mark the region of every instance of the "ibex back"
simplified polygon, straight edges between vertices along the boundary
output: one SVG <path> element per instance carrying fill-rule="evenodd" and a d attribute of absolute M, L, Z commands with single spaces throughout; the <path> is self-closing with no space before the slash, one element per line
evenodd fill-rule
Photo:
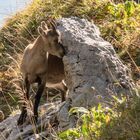
<path fill-rule="evenodd" d="M 37 121 L 38 115 L 38 108 L 40 100 L 41 97 L 43 92 L 46 85 L 49 87 L 55 85 L 55 88 L 59 89 L 61 91 L 62 95 L 62 101 L 66 100 L 65 99 L 65 95 L 67 88 L 61 81 L 65 78 L 64 73 L 64 67 L 63 63 L 62 58 L 65 54 L 65 51 L 63 46 L 61 43 L 61 36 L 58 30 L 56 30 L 56 26 L 54 21 L 51 21 L 50 23 L 52 27 L 50 30 L 44 20 L 38 28 L 38 31 L 39 35 L 35 41 L 27 46 L 24 51 L 23 56 L 21 63 L 21 71 L 23 74 L 25 86 L 25 90 L 24 97 L 25 100 L 29 100 L 29 97 L 30 85 L 37 82 L 38 84 L 38 89 L 36 94 L 35 99 L 33 110 L 34 116 L 34 120 Z M 22 108 L 22 111 L 18 121 L 18 125 L 22 125 L 25 120 L 27 116 L 27 106 L 25 101 Z"/>

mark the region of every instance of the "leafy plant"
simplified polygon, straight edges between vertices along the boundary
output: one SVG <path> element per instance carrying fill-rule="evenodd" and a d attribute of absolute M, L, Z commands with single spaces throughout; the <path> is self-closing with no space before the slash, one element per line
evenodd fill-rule
<path fill-rule="evenodd" d="M 92 140 L 98 138 L 101 134 L 102 131 L 101 130 L 105 128 L 105 126 L 109 124 L 112 118 L 113 119 L 115 117 L 115 113 L 109 108 L 103 108 L 100 104 L 96 109 L 95 107 L 90 110 L 88 110 L 84 108 L 78 107 L 70 109 L 75 111 L 73 112 L 78 114 L 82 112 L 83 113 L 80 117 L 80 115 L 76 116 L 78 117 L 77 126 L 76 128 L 70 129 L 59 134 L 59 138 L 63 140 L 70 139 L 74 140 L 75 139 L 82 138 L 84 140 Z M 70 112 L 71 113 L 74 111 Z"/>
<path fill-rule="evenodd" d="M 74 108 L 71 110 L 74 110 L 74 115 L 76 111 L 77 113 L 77 118 L 78 116 L 77 124 L 76 128 L 70 129 L 67 130 L 59 134 L 59 139 L 62 140 L 75 140 L 79 139 L 86 140 L 111 140 L 109 139 L 118 140 L 124 140 L 133 139 L 135 140 L 140 139 L 140 112 L 140 107 L 139 109 L 140 102 L 140 98 L 139 96 L 135 96 L 130 100 L 126 100 L 126 98 L 118 99 L 117 97 L 113 97 L 114 101 L 112 102 L 113 106 L 113 108 L 107 107 L 103 107 L 102 105 L 98 105 L 97 109 L 95 107 L 90 110 L 84 109 L 82 107 L 82 110 L 86 110 L 86 112 L 82 111 L 83 114 L 79 115 L 81 112 L 81 108 Z"/>

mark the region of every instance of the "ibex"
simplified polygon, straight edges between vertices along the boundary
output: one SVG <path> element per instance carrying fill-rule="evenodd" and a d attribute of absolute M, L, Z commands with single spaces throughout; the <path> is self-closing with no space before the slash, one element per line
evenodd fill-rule
<path fill-rule="evenodd" d="M 62 61 L 62 57 L 65 55 L 65 51 L 63 46 L 61 43 L 61 37 L 60 32 L 56 29 L 56 25 L 54 21 L 51 21 L 50 23 L 52 27 L 50 30 L 47 25 L 45 21 L 41 22 L 41 26 L 38 27 L 38 31 L 39 35 L 35 41 L 27 46 L 24 51 L 23 56 L 21 63 L 21 67 L 20 68 L 24 78 L 25 88 L 24 98 L 29 101 L 29 97 L 30 85 L 34 83 L 38 83 L 38 88 L 37 92 L 35 96 L 35 100 L 33 108 L 34 118 L 36 122 L 38 118 L 38 108 L 40 100 L 41 97 L 45 87 L 53 87 L 53 85 L 57 85 L 55 88 L 59 89 L 62 93 L 62 101 L 66 100 L 65 99 L 65 95 L 67 88 L 61 81 L 65 78 L 64 73 L 64 66 Z M 25 104 L 25 102 L 23 105 L 21 114 L 18 120 L 18 125 L 22 125 L 24 122 L 27 116 L 27 108 Z"/>

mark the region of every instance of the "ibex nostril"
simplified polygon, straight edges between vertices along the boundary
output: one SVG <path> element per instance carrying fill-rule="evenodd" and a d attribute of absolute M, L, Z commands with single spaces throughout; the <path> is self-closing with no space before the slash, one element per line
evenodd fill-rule
<path fill-rule="evenodd" d="M 66 52 L 64 48 L 63 54 L 66 55 Z"/>
<path fill-rule="evenodd" d="M 65 51 L 64 51 L 62 55 L 63 56 L 66 54 Z"/>

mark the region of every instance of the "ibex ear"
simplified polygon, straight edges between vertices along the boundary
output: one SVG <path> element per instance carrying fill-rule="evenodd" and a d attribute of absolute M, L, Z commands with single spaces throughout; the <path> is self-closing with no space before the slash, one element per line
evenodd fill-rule
<path fill-rule="evenodd" d="M 39 26 L 38 29 L 38 33 L 41 35 L 45 35 L 45 33 L 43 29 Z"/>
<path fill-rule="evenodd" d="M 47 25 L 44 20 L 43 22 L 42 20 L 41 25 L 42 29 L 45 30 L 49 30 Z"/>

